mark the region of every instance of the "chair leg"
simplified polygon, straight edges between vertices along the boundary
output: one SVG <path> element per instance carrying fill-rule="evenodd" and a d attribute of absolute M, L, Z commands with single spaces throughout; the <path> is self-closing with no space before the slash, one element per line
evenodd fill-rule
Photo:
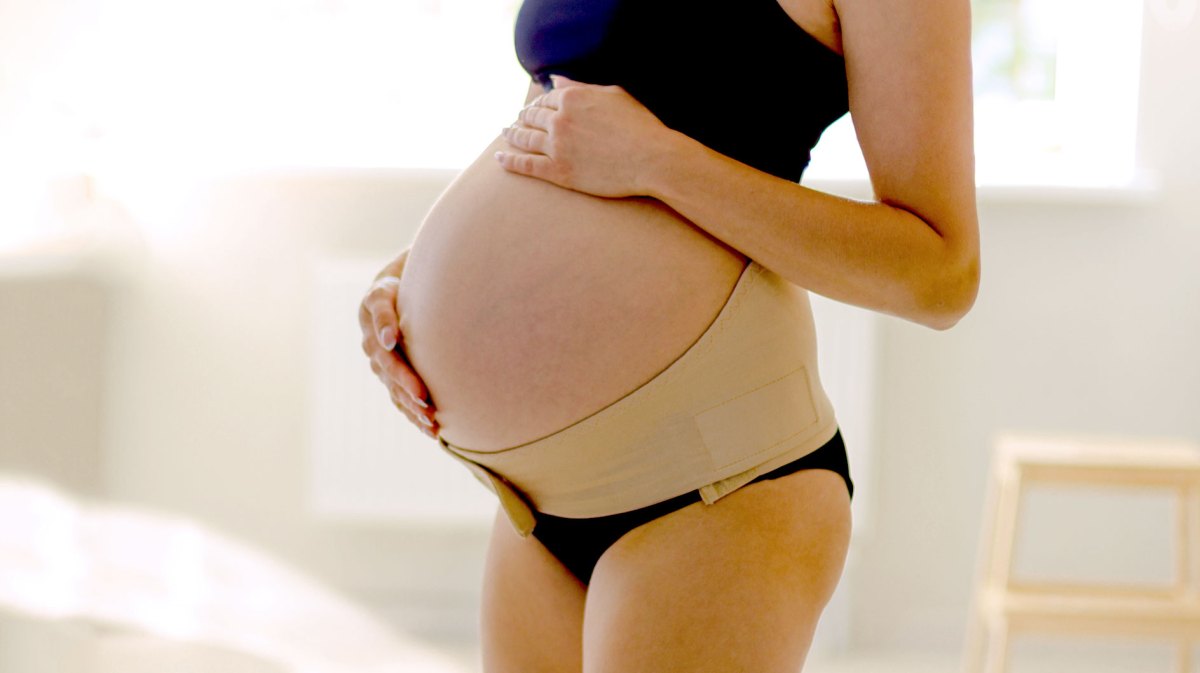
<path fill-rule="evenodd" d="M 1193 574 L 1192 564 L 1191 515 L 1192 489 L 1188 486 L 1180 486 L 1175 494 L 1176 498 L 1175 560 L 1176 588 L 1182 595 L 1193 594 L 1197 578 Z"/>
<path fill-rule="evenodd" d="M 964 673 L 1002 673 L 1006 665 L 1007 623 L 999 607 L 990 602 L 1007 590 L 1021 497 L 1021 484 L 1020 475 L 1006 455 L 993 454 L 985 498 L 985 505 L 978 550 L 977 578 L 969 621 L 963 664 Z"/>
<path fill-rule="evenodd" d="M 986 642 L 988 635 L 988 619 L 986 597 L 992 572 L 992 562 L 994 551 L 996 526 L 998 517 L 999 483 L 999 461 L 993 457 L 993 463 L 988 473 L 985 492 L 985 498 L 977 551 L 975 582 L 968 618 L 966 637 L 962 666 L 963 673 L 982 673 L 985 664 Z"/>
<path fill-rule="evenodd" d="M 1180 580 L 1187 598 L 1193 601 L 1200 600 L 1200 486 L 1192 484 L 1180 493 L 1180 506 L 1178 512 L 1181 539 L 1179 544 L 1180 554 L 1177 561 Z"/>
<path fill-rule="evenodd" d="M 1002 466 L 998 471 L 998 485 L 995 504 L 996 516 L 992 533 L 992 551 L 988 564 L 988 572 L 984 582 L 985 591 L 995 597 L 1007 595 L 1021 507 L 1023 485 L 1019 471 L 1009 466 Z M 1007 617 L 1003 613 L 1003 605 L 988 606 L 989 617 L 993 618 L 988 627 L 987 650 L 984 669 L 984 673 L 1005 673 L 1007 667 L 1009 628 Z"/>
<path fill-rule="evenodd" d="M 987 653 L 984 673 L 1006 673 L 1007 666 L 1009 639 L 1009 633 L 1007 620 L 1000 618 L 990 625 L 988 636 Z"/>
<path fill-rule="evenodd" d="M 1006 592 L 1010 581 L 1013 556 L 1016 543 L 1017 529 L 1020 515 L 1022 483 L 1019 473 L 1014 469 L 1000 475 L 999 490 L 997 497 L 995 528 L 993 532 L 993 544 L 986 585 Z"/>
<path fill-rule="evenodd" d="M 977 589 L 977 594 L 972 604 L 968 618 L 965 649 L 961 669 L 963 673 L 982 673 L 985 664 L 986 646 L 988 636 L 987 625 L 983 612 L 983 606 L 979 594 L 981 590 Z"/>

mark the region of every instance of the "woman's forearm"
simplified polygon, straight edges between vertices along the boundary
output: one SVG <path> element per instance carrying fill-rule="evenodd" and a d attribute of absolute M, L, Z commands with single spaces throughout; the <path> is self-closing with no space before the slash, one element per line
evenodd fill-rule
<path fill-rule="evenodd" d="M 977 253 L 970 245 L 943 237 L 934 226 L 910 211 L 884 203 L 855 201 L 813 190 L 760 171 L 714 151 L 684 135 L 672 132 L 665 140 L 656 164 L 646 171 L 645 193 L 663 202 L 700 227 L 795 284 L 833 299 L 894 315 L 940 330 L 952 326 L 973 304 L 977 290 L 979 269 Z"/>

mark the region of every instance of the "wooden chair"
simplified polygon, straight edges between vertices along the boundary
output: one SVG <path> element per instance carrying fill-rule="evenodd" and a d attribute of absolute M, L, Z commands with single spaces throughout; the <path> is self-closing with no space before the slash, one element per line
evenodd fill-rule
<path fill-rule="evenodd" d="M 964 662 L 965 673 L 1006 673 L 1010 637 L 1022 631 L 1070 635 L 1150 636 L 1172 639 L 1178 644 L 1178 673 L 1191 673 L 1191 646 L 1200 642 L 1200 446 L 1178 441 L 1005 435 L 997 439 L 989 475 L 984 524 L 980 539 L 976 590 L 971 608 Z M 1023 581 L 1012 578 L 1012 561 L 1024 488 L 1032 482 L 1127 487 L 1158 487 L 1173 490 L 1177 497 L 1175 585 L 1166 587 Z"/>

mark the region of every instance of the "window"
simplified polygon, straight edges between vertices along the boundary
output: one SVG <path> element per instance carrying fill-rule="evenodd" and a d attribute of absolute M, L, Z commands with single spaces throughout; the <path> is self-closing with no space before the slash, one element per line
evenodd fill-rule
<path fill-rule="evenodd" d="M 150 177 L 242 172 L 283 167 L 463 167 L 508 123 L 522 105 L 529 80 L 515 60 L 511 29 L 520 0 L 208 0 L 201 2 L 146 0 L 20 0 L 0 4 L 0 180 L 0 250 L 67 231 L 63 213 L 83 176 L 97 176 L 103 184 L 143 185 Z"/>
<path fill-rule="evenodd" d="M 975 86 L 975 128 L 977 180 L 981 188 L 1015 186 L 1094 189 L 1129 188 L 1142 180 L 1135 163 L 1138 79 L 1141 61 L 1142 0 L 1114 0 L 1098 5 L 1080 0 L 973 0 L 973 70 Z M 843 118 L 827 131 L 814 155 L 810 176 L 817 180 L 861 181 L 867 176 L 849 118 Z"/>
<path fill-rule="evenodd" d="M 202 170 L 236 170 L 278 166 L 384 166 L 461 167 L 469 161 L 521 107 L 528 81 L 512 54 L 511 27 L 518 5 L 515 0 L 219 0 L 201 3 L 159 2 L 155 0 L 105 0 L 90 42 L 81 49 L 73 80 L 64 86 L 110 142 L 100 151 L 107 166 L 146 160 Z"/>

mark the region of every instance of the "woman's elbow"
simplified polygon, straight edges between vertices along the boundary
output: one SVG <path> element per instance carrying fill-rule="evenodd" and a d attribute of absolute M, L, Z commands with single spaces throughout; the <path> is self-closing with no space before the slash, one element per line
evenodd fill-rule
<path fill-rule="evenodd" d="M 973 307 L 978 294 L 980 275 L 980 262 L 978 254 L 972 254 L 961 261 L 948 265 L 925 285 L 920 302 L 921 306 L 919 323 L 936 330 L 943 331 L 955 326 Z"/>

